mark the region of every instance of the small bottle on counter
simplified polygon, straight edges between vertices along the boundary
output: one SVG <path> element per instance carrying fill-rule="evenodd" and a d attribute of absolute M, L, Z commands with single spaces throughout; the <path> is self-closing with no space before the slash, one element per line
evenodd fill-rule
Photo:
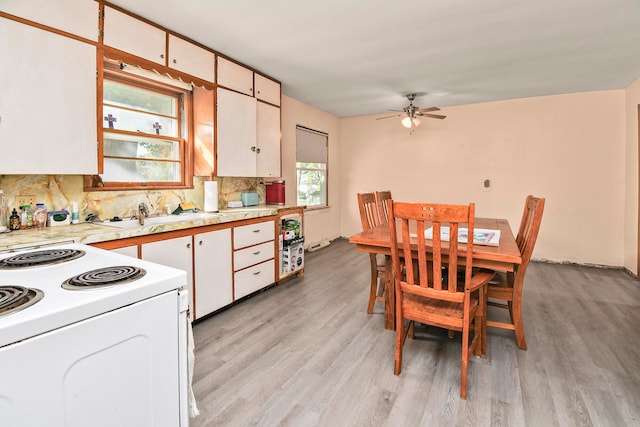
<path fill-rule="evenodd" d="M 47 211 L 46 207 L 44 203 L 36 203 L 36 209 L 33 215 L 33 224 L 35 228 L 39 229 L 43 229 L 47 224 Z"/>
<path fill-rule="evenodd" d="M 72 224 L 78 224 L 79 222 L 79 218 L 78 203 L 76 202 L 72 202 L 72 213 L 71 220 Z"/>
<path fill-rule="evenodd" d="M 9 229 L 13 231 L 16 230 L 20 230 L 21 226 L 21 220 L 15 208 L 14 207 L 10 217 L 9 218 Z"/>
<path fill-rule="evenodd" d="M 33 227 L 33 211 L 31 207 L 31 205 L 25 205 L 25 218 L 24 225 L 25 223 L 25 228 L 29 229 Z"/>

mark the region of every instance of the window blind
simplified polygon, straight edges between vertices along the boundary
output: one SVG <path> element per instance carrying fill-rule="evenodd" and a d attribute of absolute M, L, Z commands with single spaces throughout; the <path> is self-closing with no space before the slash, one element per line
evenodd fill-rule
<path fill-rule="evenodd" d="M 296 161 L 304 163 L 327 163 L 328 153 L 328 134 L 300 126 L 296 126 L 296 144 L 297 148 L 296 155 Z"/>

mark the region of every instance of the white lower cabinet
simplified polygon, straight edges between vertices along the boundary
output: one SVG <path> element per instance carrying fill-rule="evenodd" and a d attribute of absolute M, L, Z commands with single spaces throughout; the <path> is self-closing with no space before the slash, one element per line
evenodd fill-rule
<path fill-rule="evenodd" d="M 141 258 L 153 262 L 183 270 L 187 272 L 187 288 L 189 292 L 190 306 L 192 310 L 194 306 L 193 295 L 193 275 L 192 236 L 185 236 L 147 243 L 141 244 Z"/>
<path fill-rule="evenodd" d="M 234 229 L 234 297 L 235 301 L 275 282 L 275 262 L 274 258 L 275 248 L 275 224 L 274 220 L 270 220 L 236 227 Z"/>
<path fill-rule="evenodd" d="M 231 229 L 229 228 L 194 235 L 194 271 L 195 293 L 195 319 L 199 318 L 211 313 L 233 302 L 233 283 L 231 235 Z"/>

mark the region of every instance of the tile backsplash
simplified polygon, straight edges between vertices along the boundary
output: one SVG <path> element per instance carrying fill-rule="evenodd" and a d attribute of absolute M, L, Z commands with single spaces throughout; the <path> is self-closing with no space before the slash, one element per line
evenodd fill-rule
<path fill-rule="evenodd" d="M 127 191 L 105 191 L 83 192 L 83 175 L 0 175 L 0 187 L 7 196 L 9 210 L 14 208 L 18 209 L 21 204 L 45 203 L 48 210 L 57 210 L 66 209 L 71 211 L 72 202 L 77 202 L 81 222 L 89 214 L 97 214 L 102 220 L 116 216 L 130 217 L 140 202 L 147 203 L 151 214 L 166 212 L 165 206 L 169 205 L 173 211 L 179 203 L 191 203 L 201 210 L 204 206 L 204 177 L 194 177 L 194 189 Z M 241 200 L 241 193 L 247 191 L 258 191 L 261 203 L 265 203 L 265 187 L 262 178 L 217 177 L 219 193 L 218 209 L 226 209 L 228 201 Z"/>

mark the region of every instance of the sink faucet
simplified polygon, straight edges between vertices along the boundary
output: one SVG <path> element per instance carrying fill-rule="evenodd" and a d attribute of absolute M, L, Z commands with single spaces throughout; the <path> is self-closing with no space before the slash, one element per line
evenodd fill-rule
<path fill-rule="evenodd" d="M 144 203 L 140 203 L 138 207 L 138 217 L 139 223 L 140 225 L 144 225 L 144 218 L 148 216 L 149 212 L 146 204 Z"/>

